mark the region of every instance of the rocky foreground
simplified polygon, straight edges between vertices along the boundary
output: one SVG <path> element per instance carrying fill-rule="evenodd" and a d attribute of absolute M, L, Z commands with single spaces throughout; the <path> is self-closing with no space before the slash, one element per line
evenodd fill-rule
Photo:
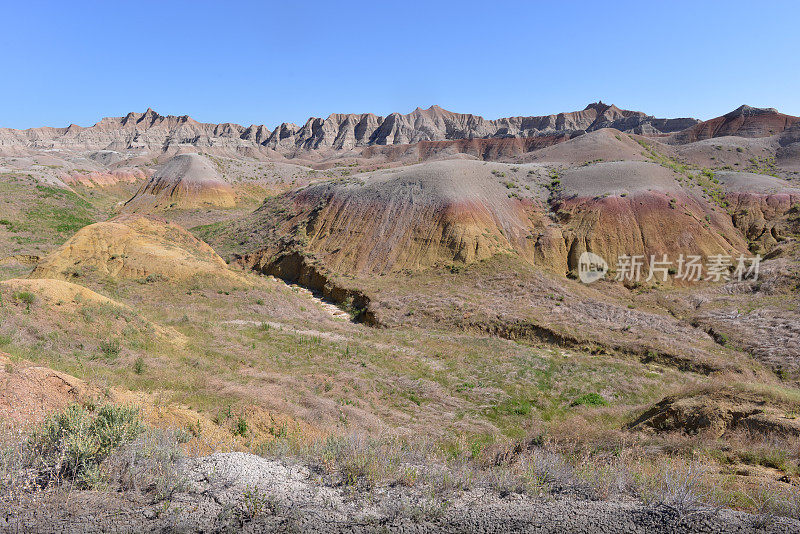
<path fill-rule="evenodd" d="M 519 493 L 477 489 L 456 491 L 446 501 L 414 486 L 396 485 L 366 491 L 326 484 L 314 469 L 280 460 L 272 460 L 245 453 L 223 453 L 183 461 L 180 469 L 182 489 L 167 501 L 151 504 L 141 499 L 136 492 L 113 494 L 90 492 L 72 492 L 67 500 L 51 496 L 6 509 L 0 517 L 0 529 L 4 532 L 332 532 L 505 532 L 697 533 L 750 532 L 791 533 L 800 531 L 800 522 L 785 518 L 750 515 L 734 511 L 680 505 L 677 500 L 671 504 L 645 505 L 633 499 L 616 501 L 593 500 L 579 493 L 543 498 L 533 498 Z"/>

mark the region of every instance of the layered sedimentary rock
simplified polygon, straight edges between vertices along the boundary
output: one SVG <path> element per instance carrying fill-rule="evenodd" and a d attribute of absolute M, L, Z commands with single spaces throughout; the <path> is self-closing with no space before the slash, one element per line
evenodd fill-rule
<path fill-rule="evenodd" d="M 188 146 L 234 150 L 271 149 L 287 154 L 299 151 L 323 149 L 347 150 L 362 146 L 411 144 L 423 141 L 541 136 L 546 135 L 573 135 L 608 127 L 631 132 L 657 135 L 676 132 L 698 123 L 693 119 L 658 119 L 641 112 L 625 110 L 599 102 L 590 105 L 580 111 L 543 116 L 513 117 L 490 120 L 474 115 L 449 112 L 437 106 L 426 109 L 419 108 L 408 114 L 393 113 L 385 117 L 369 114 L 332 114 L 326 118 L 310 118 L 301 126 L 285 122 L 272 130 L 262 125 L 242 126 L 230 123 L 215 124 L 201 123 L 187 116 L 161 116 L 150 108 L 144 113 L 130 113 L 124 117 L 105 118 L 91 127 L 71 126 L 64 128 L 36 128 L 25 130 L 0 128 L 0 149 L 17 147 L 84 150 L 170 150 Z"/>
<path fill-rule="evenodd" d="M 121 183 L 128 184 L 134 184 L 146 180 L 150 174 L 140 169 L 120 169 L 107 172 L 95 171 L 69 174 L 60 179 L 67 185 L 81 185 L 89 188 L 114 186 Z"/>
<path fill-rule="evenodd" d="M 609 127 L 637 133 L 659 134 L 679 131 L 697 123 L 695 119 L 658 119 L 641 112 L 625 110 L 599 102 L 588 106 L 582 111 L 543 116 L 501 118 L 496 120 L 488 120 L 476 115 L 453 113 L 436 106 L 425 109 L 419 108 L 408 114 L 393 113 L 384 118 L 371 114 L 332 114 L 327 119 L 311 118 L 302 126 L 283 124 L 276 129 L 265 143 L 269 147 L 281 151 L 296 149 L 310 150 L 323 148 L 346 149 L 362 146 L 411 144 L 420 142 L 465 139 L 480 139 L 513 137 L 520 138 L 547 135 L 573 135 Z"/>
<path fill-rule="evenodd" d="M 578 167 L 564 172 L 551 185 L 542 165 L 513 166 L 452 159 L 362 175 L 349 180 L 317 185 L 267 201 L 257 212 L 227 230 L 248 254 L 243 261 L 262 270 L 282 254 L 300 249 L 336 272 L 387 272 L 457 263 L 468 264 L 501 253 L 513 253 L 531 263 L 562 273 L 576 268 L 581 253 L 587 251 L 602 255 L 612 266 L 619 255 L 643 255 L 647 265 L 650 255 L 662 256 L 730 254 L 747 251 L 747 242 L 723 209 L 691 190 L 682 188 L 673 170 L 648 162 L 609 162 Z"/>
<path fill-rule="evenodd" d="M 396 145 L 372 145 L 363 149 L 361 156 L 368 158 L 382 158 L 388 161 L 400 161 L 404 160 L 421 161 L 467 156 L 487 161 L 500 161 L 512 159 L 517 159 L 525 154 L 567 141 L 571 137 L 565 133 L 532 137 L 476 138 L 434 141 L 423 141 L 414 144 Z"/>
<path fill-rule="evenodd" d="M 748 240 L 760 243 L 759 251 L 764 252 L 770 250 L 789 236 L 800 231 L 800 187 L 793 186 L 785 181 L 771 176 L 740 172 L 717 172 L 716 176 L 725 190 L 725 198 L 729 205 L 729 209 L 734 224 Z"/>
<path fill-rule="evenodd" d="M 550 146 L 543 147 L 526 155 L 524 160 L 529 161 L 552 163 L 561 163 L 569 165 L 578 165 L 606 161 L 618 161 L 622 160 L 639 161 L 646 160 L 641 146 L 630 136 L 618 130 L 611 128 L 604 128 L 569 139 L 562 143 L 554 143 Z"/>
<path fill-rule="evenodd" d="M 59 149 L 96 150 L 166 149 L 170 147 L 176 148 L 181 146 L 234 148 L 252 143 L 242 141 L 241 137 L 246 128 L 229 123 L 217 124 L 200 123 L 187 116 L 162 116 L 150 109 L 143 113 L 129 113 L 123 117 L 104 118 L 93 126 L 83 127 L 73 124 L 65 128 L 35 128 L 24 130 L 0 129 L 0 147 L 25 146 L 32 148 Z"/>
<path fill-rule="evenodd" d="M 784 131 L 778 141 L 778 147 L 776 151 L 776 161 L 784 169 L 796 172 L 800 172 L 800 120 L 792 126 Z"/>
<path fill-rule="evenodd" d="M 125 205 L 127 211 L 139 211 L 153 209 L 166 209 L 171 208 L 188 209 L 212 206 L 226 208 L 236 206 L 236 196 L 232 187 L 224 181 L 212 164 L 204 157 L 198 154 L 181 154 L 173 158 L 154 174 Z"/>
<path fill-rule="evenodd" d="M 575 168 L 561 175 L 562 195 L 554 203 L 568 251 L 568 267 L 577 269 L 578 259 L 583 252 L 589 251 L 599 254 L 612 264 L 620 255 L 654 255 L 660 259 L 666 254 L 674 261 L 680 254 L 706 256 L 723 253 L 728 254 L 746 251 L 746 242 L 732 224 L 729 216 L 723 210 L 681 186 L 671 170 L 653 163 L 639 162 L 613 162 Z"/>
<path fill-rule="evenodd" d="M 727 136 L 735 136 L 751 138 L 767 137 L 780 134 L 800 121 L 800 117 L 782 114 L 773 108 L 757 108 L 744 105 L 729 113 L 694 125 L 672 136 L 672 141 L 679 143 L 688 143 L 706 139 Z"/>
<path fill-rule="evenodd" d="M 466 161 L 443 161 L 378 173 L 371 177 L 317 185 L 267 202 L 240 227 L 254 227 L 250 243 L 255 246 L 272 241 L 259 231 L 291 234 L 330 267 L 342 271 L 367 271 L 382 272 L 407 268 L 413 269 L 451 261 L 473 262 L 501 252 L 519 251 L 532 259 L 534 242 L 530 230 L 536 223 L 545 224 L 543 212 L 532 200 L 510 198 L 505 187 L 480 163 Z M 272 247 L 258 254 L 261 259 L 280 251 L 280 244 L 271 243 Z"/>

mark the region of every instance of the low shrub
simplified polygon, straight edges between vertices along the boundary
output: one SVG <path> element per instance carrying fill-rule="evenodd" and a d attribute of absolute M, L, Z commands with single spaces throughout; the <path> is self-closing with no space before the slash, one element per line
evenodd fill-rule
<path fill-rule="evenodd" d="M 177 467 L 185 455 L 179 445 L 180 437 L 177 433 L 148 429 L 140 434 L 136 439 L 124 444 L 114 451 L 104 463 L 102 471 L 109 486 L 115 490 L 133 491 L 150 496 L 153 502 L 159 502 L 171 498 L 173 494 L 184 489 L 186 484 L 185 477 Z"/>
<path fill-rule="evenodd" d="M 122 348 L 119 340 L 115 339 L 110 339 L 100 343 L 99 347 L 101 352 L 105 358 L 109 359 L 113 359 L 117 357 L 121 352 Z"/>
<path fill-rule="evenodd" d="M 93 413 L 80 405 L 71 405 L 62 412 L 49 416 L 42 425 L 33 432 L 28 441 L 32 460 L 47 483 L 59 482 L 63 480 L 74 482 L 78 487 L 89 488 L 96 486 L 100 481 L 100 465 L 116 449 L 126 443 L 133 441 L 144 429 L 138 409 L 105 404 Z"/>
<path fill-rule="evenodd" d="M 14 294 L 13 296 L 14 300 L 18 301 L 26 305 L 26 311 L 30 311 L 31 306 L 32 306 L 36 299 L 35 295 L 28 291 L 22 291 Z"/>

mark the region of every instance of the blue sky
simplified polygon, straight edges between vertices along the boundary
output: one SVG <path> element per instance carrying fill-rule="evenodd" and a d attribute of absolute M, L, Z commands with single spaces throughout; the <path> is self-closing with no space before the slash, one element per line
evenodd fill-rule
<path fill-rule="evenodd" d="M 746 103 L 800 116 L 800 2 L 678 1 L 597 2 L 411 1 L 385 2 L 252 2 L 158 1 L 50 2 L 0 0 L 4 21 L 0 37 L 0 126 L 19 128 L 40 126 L 91 125 L 104 116 L 117 116 L 151 107 L 163 114 L 187 114 L 201 121 L 275 125 L 338 112 L 403 112 L 436 104 L 453 111 L 474 113 L 490 118 L 514 115 L 537 115 L 580 109 L 596 99 L 660 116 L 711 118 Z"/>

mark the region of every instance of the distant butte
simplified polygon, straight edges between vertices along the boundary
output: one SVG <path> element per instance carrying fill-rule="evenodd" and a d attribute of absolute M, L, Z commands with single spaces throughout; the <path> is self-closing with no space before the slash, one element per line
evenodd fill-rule
<path fill-rule="evenodd" d="M 302 126 L 284 122 L 272 130 L 262 125 L 243 126 L 231 123 L 213 124 L 198 122 L 188 116 L 162 116 L 149 107 L 144 113 L 131 112 L 123 117 L 104 118 L 95 125 L 85 128 L 73 125 L 67 128 L 0 129 L 0 147 L 95 149 L 100 150 L 159 149 L 164 150 L 181 145 L 235 149 L 271 149 L 283 154 L 322 149 L 344 150 L 375 145 L 402 145 L 428 141 L 556 136 L 570 137 L 608 127 L 627 132 L 645 135 L 665 135 L 675 133 L 698 124 L 699 120 L 687 118 L 664 119 L 598 102 L 589 104 L 584 110 L 543 116 L 519 116 L 488 120 L 476 115 L 450 112 L 434 104 L 426 109 L 418 108 L 408 114 L 393 113 L 385 117 L 370 114 L 331 114 L 326 119 L 311 117 Z"/>

